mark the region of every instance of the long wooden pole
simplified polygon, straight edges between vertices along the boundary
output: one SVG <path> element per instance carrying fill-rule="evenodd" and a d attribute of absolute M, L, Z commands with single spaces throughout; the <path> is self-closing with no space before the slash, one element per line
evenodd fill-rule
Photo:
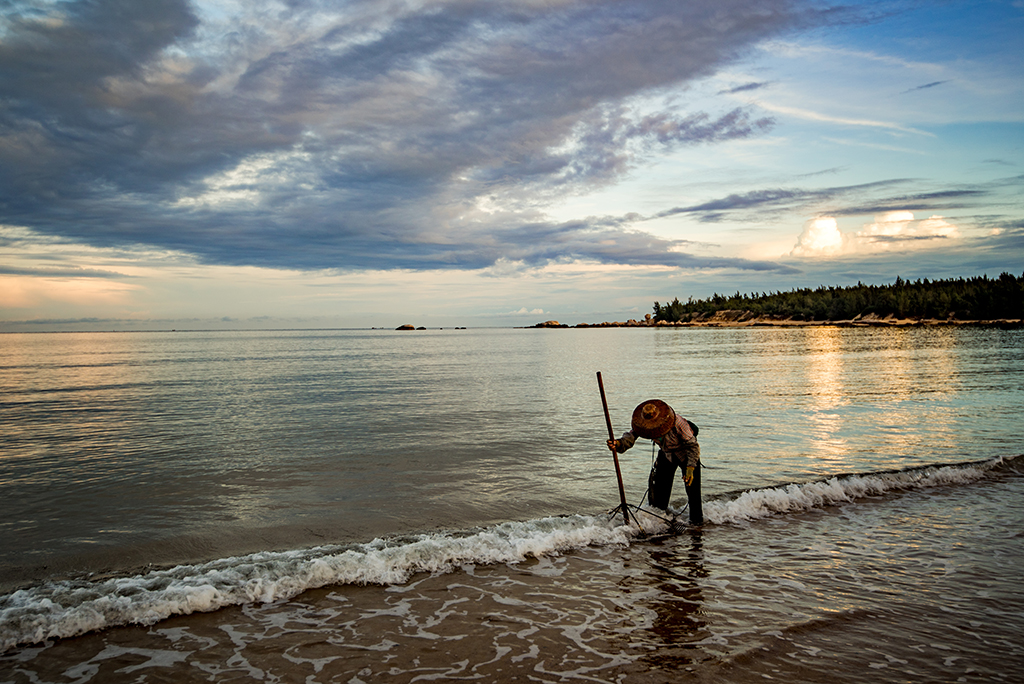
<path fill-rule="evenodd" d="M 613 445 L 611 451 L 614 463 L 620 497 L 621 507 L 624 519 L 624 523 L 628 526 L 630 521 L 628 510 L 617 452 Z M 601 373 L 599 370 L 597 376 L 609 437 L 610 440 L 616 440 L 612 426 Z"/>

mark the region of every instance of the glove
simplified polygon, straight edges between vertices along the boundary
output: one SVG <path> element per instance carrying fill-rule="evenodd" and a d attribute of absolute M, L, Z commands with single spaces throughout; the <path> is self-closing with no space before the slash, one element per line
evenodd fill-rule
<path fill-rule="evenodd" d="M 609 439 L 607 442 L 608 448 L 613 451 L 618 452 L 619 440 Z"/>
<path fill-rule="evenodd" d="M 683 479 L 685 486 L 691 486 L 693 482 L 694 472 L 694 467 L 687 467 Z"/>

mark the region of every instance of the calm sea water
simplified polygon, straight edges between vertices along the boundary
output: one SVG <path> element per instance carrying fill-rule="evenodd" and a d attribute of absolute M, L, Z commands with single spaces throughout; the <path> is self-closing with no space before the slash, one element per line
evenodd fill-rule
<path fill-rule="evenodd" d="M 812 682 L 840 672 L 847 681 L 1010 681 L 1024 666 L 1024 477 L 1019 423 L 1024 411 L 1024 334 L 1019 330 L 968 328 L 908 329 L 806 329 L 311 331 L 13 334 L 0 337 L 0 681 L 416 681 L 427 679 L 638 681 L 787 679 Z M 706 527 L 674 536 L 659 518 L 639 513 L 642 530 L 606 513 L 619 502 L 595 372 L 602 371 L 616 431 L 625 430 L 634 404 L 661 397 L 701 428 Z M 628 499 L 640 505 L 653 453 L 643 441 L 621 458 Z M 681 508 L 686 496 L 677 482 L 674 504 Z"/>

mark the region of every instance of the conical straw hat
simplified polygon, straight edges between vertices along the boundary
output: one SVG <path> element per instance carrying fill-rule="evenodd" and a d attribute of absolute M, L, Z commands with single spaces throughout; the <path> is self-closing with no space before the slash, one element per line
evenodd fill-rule
<path fill-rule="evenodd" d="M 662 437 L 671 429 L 675 422 L 675 414 L 672 408 L 662 400 L 652 399 L 643 402 L 636 407 L 632 416 L 632 431 L 636 436 L 644 438 L 655 439 Z"/>

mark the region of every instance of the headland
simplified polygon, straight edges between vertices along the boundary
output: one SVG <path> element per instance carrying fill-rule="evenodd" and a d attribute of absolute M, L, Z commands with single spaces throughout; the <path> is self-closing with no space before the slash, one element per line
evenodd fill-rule
<path fill-rule="evenodd" d="M 685 321 L 674 321 L 656 320 L 649 314 L 642 320 L 631 319 L 624 321 L 593 323 L 581 323 L 570 325 L 551 320 L 525 327 L 534 328 L 671 328 L 694 327 L 749 327 L 766 326 L 789 327 L 828 326 L 841 327 L 917 327 L 972 326 L 1012 328 L 1024 327 L 1024 319 L 976 319 L 905 317 L 901 318 L 891 314 L 883 317 L 873 313 L 840 320 L 811 320 L 790 316 L 756 314 L 748 310 L 737 310 L 729 309 L 706 314 L 698 314 Z"/>

